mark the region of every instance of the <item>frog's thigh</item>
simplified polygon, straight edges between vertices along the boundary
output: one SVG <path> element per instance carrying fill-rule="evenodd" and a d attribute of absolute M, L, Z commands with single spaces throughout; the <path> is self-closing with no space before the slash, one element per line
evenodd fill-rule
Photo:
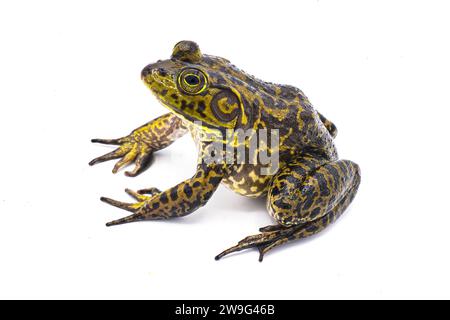
<path fill-rule="evenodd" d="M 345 209 L 351 201 L 359 185 L 360 179 L 360 170 L 358 165 L 348 160 L 338 160 L 338 161 L 326 163 L 310 171 L 305 171 L 305 165 L 301 163 L 291 164 L 281 169 L 279 173 L 275 176 L 269 189 L 267 201 L 267 206 L 270 213 L 277 221 L 281 225 L 286 227 L 298 225 L 317 220 L 325 216 L 329 213 L 334 215 L 326 218 L 334 221 Z"/>

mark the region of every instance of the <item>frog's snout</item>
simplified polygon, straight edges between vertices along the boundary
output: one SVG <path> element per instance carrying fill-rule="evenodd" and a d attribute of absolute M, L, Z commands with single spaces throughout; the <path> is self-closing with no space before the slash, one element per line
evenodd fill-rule
<path fill-rule="evenodd" d="M 158 62 L 153 64 L 147 65 L 141 72 L 141 78 L 143 82 L 153 90 L 153 86 L 157 84 L 165 86 L 171 86 L 169 73 L 165 67 L 161 66 Z"/>
<path fill-rule="evenodd" d="M 147 78 L 148 75 L 154 75 L 156 74 L 162 77 L 167 76 L 167 71 L 163 68 L 157 65 L 157 63 L 153 64 L 151 64 L 146 66 L 141 72 L 141 78 L 143 79 Z"/>

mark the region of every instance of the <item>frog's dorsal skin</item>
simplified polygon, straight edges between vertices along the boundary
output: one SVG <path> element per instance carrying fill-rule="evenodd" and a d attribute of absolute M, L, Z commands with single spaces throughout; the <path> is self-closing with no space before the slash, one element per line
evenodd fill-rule
<path fill-rule="evenodd" d="M 137 203 L 125 203 L 102 197 L 105 202 L 132 212 L 130 216 L 107 223 L 113 225 L 141 220 L 166 219 L 186 215 L 196 210 L 207 202 L 221 182 L 239 194 L 251 197 L 266 197 L 268 211 L 278 224 L 260 229 L 260 234 L 248 237 L 216 257 L 217 259 L 232 252 L 256 246 L 260 251 L 260 261 L 267 251 L 288 241 L 303 238 L 321 231 L 341 215 L 353 199 L 360 183 L 360 171 L 358 165 L 348 160 L 339 160 L 333 140 L 337 133 L 336 126 L 313 108 L 308 99 L 301 90 L 292 86 L 276 84 L 260 80 L 239 69 L 224 58 L 202 54 L 197 44 L 190 41 L 181 41 L 175 45 L 171 58 L 148 65 L 142 70 L 141 78 L 157 98 L 170 112 L 142 126 L 124 138 L 108 140 L 96 139 L 92 141 L 120 145 L 115 151 L 93 160 L 91 164 L 122 157 L 114 168 L 114 172 L 135 161 L 136 166 L 128 175 L 135 176 L 145 169 L 153 152 L 164 148 L 189 131 L 196 142 L 199 152 L 197 171 L 193 177 L 163 192 L 155 188 L 146 189 L 136 192 L 127 189 L 127 193 L 136 199 Z M 260 138 L 261 133 L 266 133 L 271 137 L 277 136 L 275 141 L 253 144 L 252 139 Z M 264 155 L 276 155 L 276 161 L 269 163 L 263 162 Z M 230 156 L 228 150 L 241 150 Z M 244 133 L 244 139 L 239 139 L 237 133 Z M 225 147 L 217 149 L 217 143 Z"/>

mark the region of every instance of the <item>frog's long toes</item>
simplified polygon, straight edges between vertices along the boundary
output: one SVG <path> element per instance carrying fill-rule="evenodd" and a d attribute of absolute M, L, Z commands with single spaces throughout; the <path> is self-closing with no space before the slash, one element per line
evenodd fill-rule
<path fill-rule="evenodd" d="M 137 192 L 140 194 L 147 194 L 151 196 L 161 193 L 161 191 L 160 189 L 153 187 L 149 187 L 151 188 L 146 188 L 138 190 Z"/>
<path fill-rule="evenodd" d="M 134 199 L 138 201 L 145 201 L 150 199 L 152 197 L 144 195 L 140 193 L 127 188 L 126 187 L 125 192 L 129 195 Z"/>
<path fill-rule="evenodd" d="M 122 143 L 122 139 L 101 139 L 95 138 L 97 139 L 91 139 L 91 142 L 94 143 L 98 143 L 114 145 L 120 145 Z"/>
<path fill-rule="evenodd" d="M 117 149 L 104 155 L 98 157 L 89 162 L 90 167 L 91 166 L 94 165 L 98 163 L 104 162 L 106 161 L 120 158 L 126 154 L 128 150 L 124 148 L 117 148 Z"/>
<path fill-rule="evenodd" d="M 258 247 L 260 253 L 259 256 L 259 262 L 262 262 L 264 257 L 265 251 L 264 253 L 263 247 Z"/>
<path fill-rule="evenodd" d="M 135 212 L 136 210 L 136 205 L 131 203 L 127 203 L 119 201 L 105 197 L 101 197 L 100 199 L 101 201 L 111 205 L 128 211 Z"/>
<path fill-rule="evenodd" d="M 129 177 L 134 177 L 138 175 L 144 171 L 148 168 L 153 158 L 153 154 L 151 152 L 147 153 L 142 153 L 138 155 L 136 160 L 135 161 L 135 166 L 133 170 L 124 172 L 126 173 L 124 174 Z"/>
<path fill-rule="evenodd" d="M 107 227 L 123 224 L 138 221 L 143 220 L 143 216 L 137 213 L 123 218 L 111 221 L 107 223 L 106 224 Z"/>
<path fill-rule="evenodd" d="M 270 226 L 263 227 L 258 230 L 261 232 L 268 232 L 281 230 L 285 228 L 284 226 L 280 225 L 268 225 Z"/>
<path fill-rule="evenodd" d="M 248 242 L 247 238 L 241 241 L 236 245 L 230 248 L 225 250 L 215 257 L 215 260 L 218 260 L 225 256 L 230 254 L 236 252 L 255 247 L 259 244 L 258 241 L 254 241 Z"/>
<path fill-rule="evenodd" d="M 116 173 L 122 168 L 129 165 L 130 164 L 136 159 L 137 155 L 134 149 L 132 149 L 121 159 L 116 163 L 112 170 L 113 173 Z"/>
<path fill-rule="evenodd" d="M 287 241 L 287 237 L 291 234 L 294 229 L 290 228 L 286 228 L 281 226 L 270 226 L 262 228 L 263 232 L 258 234 L 252 235 L 245 238 L 238 242 L 238 244 L 228 249 L 217 255 L 215 259 L 218 260 L 225 256 L 234 252 L 240 251 L 254 247 L 258 248 L 260 253 L 259 261 L 262 261 L 265 253 L 266 253 L 273 248 Z"/>
<path fill-rule="evenodd" d="M 215 257 L 215 260 L 218 260 L 225 256 L 234 252 L 236 252 L 242 250 L 243 250 L 239 244 L 237 245 L 225 250 L 219 254 Z"/>

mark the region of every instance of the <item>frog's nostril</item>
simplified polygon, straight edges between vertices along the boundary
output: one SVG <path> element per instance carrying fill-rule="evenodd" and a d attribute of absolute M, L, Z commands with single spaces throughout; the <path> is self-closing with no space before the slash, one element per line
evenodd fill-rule
<path fill-rule="evenodd" d="M 155 64 L 151 64 L 147 66 L 141 71 L 141 78 L 144 78 L 151 74 L 156 75 L 162 76 L 163 77 L 168 75 L 168 72 L 163 68 L 155 66 Z"/>
<path fill-rule="evenodd" d="M 167 71 L 166 70 L 162 68 L 158 68 L 157 70 L 160 76 L 165 76 L 167 75 Z"/>

